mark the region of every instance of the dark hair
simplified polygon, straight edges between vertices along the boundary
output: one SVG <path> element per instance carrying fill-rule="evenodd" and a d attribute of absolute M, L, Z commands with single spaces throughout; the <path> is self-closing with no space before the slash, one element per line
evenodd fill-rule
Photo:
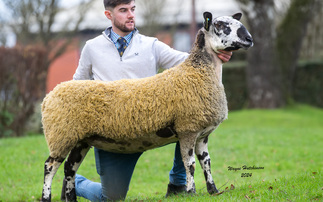
<path fill-rule="evenodd" d="M 117 6 L 121 4 L 128 4 L 132 1 L 135 1 L 133 0 L 105 0 L 103 1 L 105 9 L 111 8 L 115 8 Z"/>

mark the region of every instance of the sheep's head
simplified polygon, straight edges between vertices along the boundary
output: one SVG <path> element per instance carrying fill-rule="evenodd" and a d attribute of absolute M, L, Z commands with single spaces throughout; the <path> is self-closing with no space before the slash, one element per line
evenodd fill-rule
<path fill-rule="evenodd" d="M 240 21 L 242 14 L 240 13 L 235 14 L 232 16 L 224 16 L 218 17 L 212 20 L 212 14 L 208 12 L 203 13 L 204 21 L 205 43 L 209 45 L 213 50 L 213 51 L 217 52 L 217 50 L 225 50 L 230 51 L 237 50 L 241 48 L 246 49 L 253 46 L 253 41 L 252 37 L 248 31 L 245 27 Z"/>

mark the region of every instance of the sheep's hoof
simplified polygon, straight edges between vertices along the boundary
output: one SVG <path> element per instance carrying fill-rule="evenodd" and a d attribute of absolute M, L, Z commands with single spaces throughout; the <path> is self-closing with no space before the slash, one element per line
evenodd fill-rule
<path fill-rule="evenodd" d="M 51 199 L 50 198 L 48 199 L 43 198 L 39 201 L 42 202 L 51 202 Z"/>
<path fill-rule="evenodd" d="M 196 189 L 194 188 L 191 189 L 186 192 L 189 194 L 195 194 L 196 193 Z"/>
<path fill-rule="evenodd" d="M 195 194 L 196 192 L 195 183 L 193 182 L 192 188 L 188 190 L 187 191 L 188 194 Z"/>
<path fill-rule="evenodd" d="M 219 192 L 216 187 L 214 183 L 210 184 L 212 183 L 207 183 L 207 189 L 209 194 L 214 194 Z"/>
<path fill-rule="evenodd" d="M 74 189 L 70 192 L 72 193 L 68 193 L 67 192 L 65 201 L 72 202 L 77 202 L 77 197 L 76 196 L 75 189 Z"/>

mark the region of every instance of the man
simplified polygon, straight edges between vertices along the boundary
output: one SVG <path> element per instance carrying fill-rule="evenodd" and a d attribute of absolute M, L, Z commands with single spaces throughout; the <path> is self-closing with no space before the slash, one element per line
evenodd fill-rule
<path fill-rule="evenodd" d="M 154 38 L 141 35 L 135 27 L 135 0 L 104 0 L 105 12 L 106 17 L 111 20 L 112 26 L 108 28 L 99 36 L 88 41 L 84 47 L 81 55 L 78 67 L 73 77 L 74 80 L 84 80 L 89 79 L 109 81 L 124 79 L 142 78 L 152 76 L 156 74 L 159 67 L 169 68 L 183 61 L 188 57 L 188 53 L 177 51 Z M 79 175 L 76 175 L 76 194 L 92 201 L 116 200 L 125 199 L 136 163 L 142 153 L 128 154 L 119 154 L 109 152 L 94 148 L 97 171 L 100 176 L 101 183 L 93 182 Z M 169 176 L 170 180 L 166 196 L 170 194 L 175 194 L 186 190 L 186 176 L 180 152 L 179 143 L 177 143 L 175 150 L 174 164 Z M 232 52 L 224 52 L 218 55 L 220 59 L 226 62 L 230 59 Z"/>

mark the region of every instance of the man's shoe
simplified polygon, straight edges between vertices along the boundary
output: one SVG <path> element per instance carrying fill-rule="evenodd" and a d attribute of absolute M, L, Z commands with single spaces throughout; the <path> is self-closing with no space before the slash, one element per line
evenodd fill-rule
<path fill-rule="evenodd" d="M 176 195 L 180 193 L 186 193 L 186 185 L 183 185 L 177 186 L 170 183 L 169 182 L 167 192 L 165 197 L 171 196 L 172 195 Z"/>

